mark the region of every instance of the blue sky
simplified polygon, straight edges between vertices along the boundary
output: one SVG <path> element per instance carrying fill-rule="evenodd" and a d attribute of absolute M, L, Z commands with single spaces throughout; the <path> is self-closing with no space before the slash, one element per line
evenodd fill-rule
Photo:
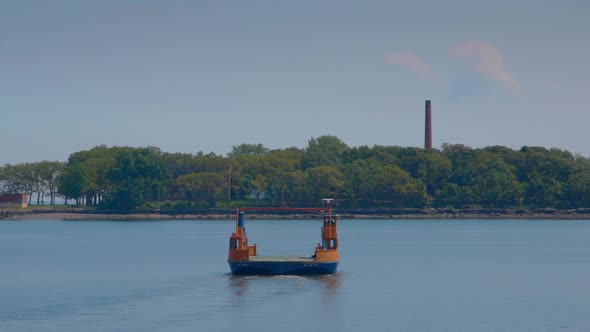
<path fill-rule="evenodd" d="M 271 148 L 305 147 L 309 138 L 327 134 L 337 135 L 351 146 L 371 145 L 423 146 L 424 99 L 432 99 L 434 146 L 453 142 L 473 146 L 504 145 L 516 148 L 527 145 L 564 148 L 589 157 L 590 153 L 588 126 L 590 115 L 585 98 L 590 90 L 590 41 L 590 2 L 577 1 L 273 1 L 26 1 L 0 2 L 0 164 L 42 160 L 65 160 L 70 153 L 98 145 L 158 146 L 167 152 L 228 152 L 233 144 L 262 143 Z"/>

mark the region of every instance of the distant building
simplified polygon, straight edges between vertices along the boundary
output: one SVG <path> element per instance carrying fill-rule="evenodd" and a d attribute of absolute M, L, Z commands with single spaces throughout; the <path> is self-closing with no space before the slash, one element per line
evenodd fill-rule
<path fill-rule="evenodd" d="M 0 194 L 0 208 L 26 208 L 28 205 L 28 194 Z"/>

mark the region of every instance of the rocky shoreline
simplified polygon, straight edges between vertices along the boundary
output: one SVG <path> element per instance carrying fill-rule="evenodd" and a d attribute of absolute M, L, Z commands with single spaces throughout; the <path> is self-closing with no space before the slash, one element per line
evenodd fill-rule
<path fill-rule="evenodd" d="M 547 208 L 541 209 L 470 209 L 427 208 L 429 209 L 344 209 L 335 211 L 344 219 L 590 219 L 590 208 L 564 210 Z M 4 210 L 0 211 L 0 220 L 134 220 L 172 220 L 176 219 L 191 220 L 233 220 L 235 216 L 235 210 L 229 209 L 198 209 L 175 211 L 145 210 L 123 211 L 80 209 L 44 209 Z M 308 214 L 278 213 L 269 214 L 249 213 L 248 219 L 309 219 L 318 218 L 318 215 Z"/>

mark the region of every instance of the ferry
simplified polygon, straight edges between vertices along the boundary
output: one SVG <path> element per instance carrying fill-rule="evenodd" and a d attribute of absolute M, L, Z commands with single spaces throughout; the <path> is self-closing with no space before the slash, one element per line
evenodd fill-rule
<path fill-rule="evenodd" d="M 228 261 L 232 275 L 308 275 L 331 274 L 336 272 L 339 261 L 339 254 L 337 230 L 338 218 L 332 211 L 332 205 L 333 199 L 322 199 L 325 207 L 321 208 L 255 207 L 236 209 L 236 230 L 230 235 Z M 258 256 L 256 244 L 249 245 L 245 227 L 244 216 L 246 211 L 261 211 L 270 212 L 285 211 L 315 213 L 322 215 L 321 241 L 315 248 L 314 254 L 308 257 L 286 256 Z"/>

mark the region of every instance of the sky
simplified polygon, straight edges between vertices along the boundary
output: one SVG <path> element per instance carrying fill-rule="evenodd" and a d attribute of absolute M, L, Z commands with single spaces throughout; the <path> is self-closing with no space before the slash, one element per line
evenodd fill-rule
<path fill-rule="evenodd" d="M 424 146 L 424 99 L 432 100 L 434 147 L 449 143 L 480 147 L 493 145 L 558 147 L 590 157 L 590 111 L 585 104 L 590 88 L 590 2 L 584 0 L 486 1 L 330 1 L 314 0 L 284 1 L 127 1 L 123 0 L 83 1 L 0 1 L 0 164 L 65 159 L 72 153 L 99 145 L 156 146 L 167 152 L 210 153 L 224 154 L 240 143 L 261 143 L 270 148 L 305 147 L 310 138 L 327 134 L 336 135 L 350 146 L 371 145 Z"/>

